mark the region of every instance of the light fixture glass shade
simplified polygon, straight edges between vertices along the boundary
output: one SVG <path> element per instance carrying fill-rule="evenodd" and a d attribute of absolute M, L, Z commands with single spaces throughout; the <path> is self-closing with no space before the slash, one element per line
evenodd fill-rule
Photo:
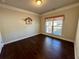
<path fill-rule="evenodd" d="M 36 1 L 37 5 L 41 5 L 42 4 L 42 0 L 38 0 Z"/>

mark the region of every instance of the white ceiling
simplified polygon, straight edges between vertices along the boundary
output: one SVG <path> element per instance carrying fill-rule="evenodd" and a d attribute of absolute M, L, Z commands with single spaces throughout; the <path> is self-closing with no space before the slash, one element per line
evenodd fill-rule
<path fill-rule="evenodd" d="M 58 8 L 66 6 L 71 4 L 78 3 L 79 1 L 79 0 L 43 0 L 43 5 L 39 6 L 38 6 L 33 2 L 36 0 L 0 0 L 0 3 L 7 4 L 11 6 L 12 6 L 23 9 L 27 10 L 40 14 L 53 10 L 58 9 Z"/>

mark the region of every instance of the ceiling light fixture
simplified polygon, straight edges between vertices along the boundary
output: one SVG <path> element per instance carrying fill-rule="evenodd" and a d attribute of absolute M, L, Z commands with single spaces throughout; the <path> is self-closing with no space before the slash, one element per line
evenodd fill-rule
<path fill-rule="evenodd" d="M 42 0 L 36 0 L 36 4 L 39 5 L 43 4 L 42 3 Z"/>

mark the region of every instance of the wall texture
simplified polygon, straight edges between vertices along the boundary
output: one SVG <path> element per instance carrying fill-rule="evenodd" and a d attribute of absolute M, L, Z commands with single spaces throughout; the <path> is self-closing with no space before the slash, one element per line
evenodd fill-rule
<path fill-rule="evenodd" d="M 59 11 L 54 12 L 52 11 L 51 13 L 45 14 L 42 15 L 41 23 L 42 25 L 41 26 L 42 30 L 41 28 L 41 33 L 42 33 L 46 34 L 45 32 L 45 24 L 44 26 L 45 22 L 45 19 L 43 18 L 47 17 L 54 16 L 64 15 L 65 17 L 63 26 L 63 30 L 62 35 L 63 33 L 63 38 L 67 38 L 65 39 L 69 41 L 74 41 L 75 39 L 76 30 L 78 18 L 78 16 L 79 8 L 78 10 L 79 6 L 76 7 L 68 9 L 66 9 Z M 49 35 L 53 36 L 51 34 L 47 34 L 48 35 Z M 55 35 L 54 34 L 54 36 L 55 36 Z"/>
<path fill-rule="evenodd" d="M 0 30 L 2 35 L 3 41 L 4 43 L 13 41 L 17 41 L 19 39 L 26 38 L 34 35 L 39 34 L 40 20 L 39 16 L 34 14 L 21 12 L 8 9 L 0 7 L 0 20 L 1 24 L 0 22 L 1 27 Z M 27 17 L 31 17 L 33 20 L 32 24 L 27 25 L 26 23 L 25 25 L 24 19 Z"/>

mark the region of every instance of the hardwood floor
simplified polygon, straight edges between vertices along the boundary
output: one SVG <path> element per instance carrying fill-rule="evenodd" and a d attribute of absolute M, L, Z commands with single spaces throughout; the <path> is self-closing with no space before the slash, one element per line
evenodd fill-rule
<path fill-rule="evenodd" d="M 54 38 L 44 35 L 40 34 L 40 35 L 35 36 L 25 39 L 19 41 L 9 44 L 5 45 L 2 51 L 0 59 L 74 59 L 74 47 L 73 43 L 69 42 Z"/>

